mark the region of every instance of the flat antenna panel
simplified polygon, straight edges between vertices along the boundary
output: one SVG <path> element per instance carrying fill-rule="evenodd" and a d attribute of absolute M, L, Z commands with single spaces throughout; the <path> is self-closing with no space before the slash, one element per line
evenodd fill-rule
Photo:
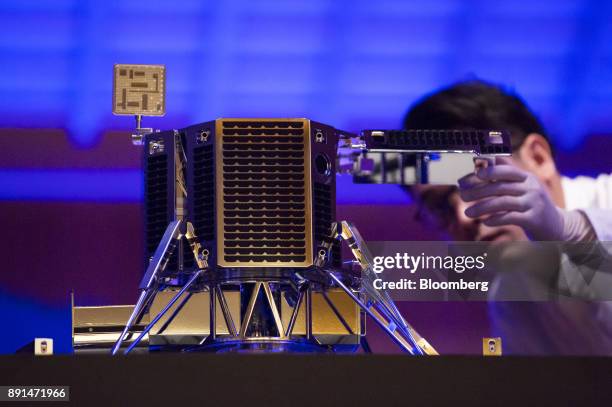
<path fill-rule="evenodd" d="M 146 65 L 114 64 L 113 101 L 113 114 L 118 115 L 153 116 L 164 116 L 166 111 L 165 99 L 166 101 L 165 70 L 165 65 Z"/>

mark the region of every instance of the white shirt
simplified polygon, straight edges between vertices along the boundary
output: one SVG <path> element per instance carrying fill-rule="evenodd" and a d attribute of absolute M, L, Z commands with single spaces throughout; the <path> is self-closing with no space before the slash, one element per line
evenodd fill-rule
<path fill-rule="evenodd" d="M 565 209 L 570 210 L 580 209 L 586 214 L 594 229 L 599 241 L 612 241 L 612 175 L 603 174 L 595 178 L 581 176 L 574 178 L 562 177 L 561 182 L 564 195 L 565 205 Z"/>
<path fill-rule="evenodd" d="M 566 210 L 581 210 L 588 218 L 596 234 L 598 240 L 604 242 L 612 242 L 612 176 L 603 174 L 595 178 L 580 176 L 572 179 L 563 177 L 561 181 L 564 194 Z M 609 298 L 612 291 L 612 274 L 604 271 L 595 271 L 586 278 L 584 273 L 577 272 L 571 267 L 561 267 L 559 286 L 566 289 L 575 297 L 590 300 Z M 610 243 L 604 246 L 609 250 Z"/>
<path fill-rule="evenodd" d="M 612 175 L 601 174 L 596 178 L 581 176 L 571 179 L 563 176 L 561 181 L 564 195 L 566 210 L 580 209 L 588 218 L 600 242 L 612 242 Z M 560 280 L 565 279 L 564 283 L 560 281 L 560 286 L 566 285 L 566 289 L 579 298 L 595 300 L 605 298 L 610 298 L 610 293 L 612 289 L 612 274 L 602 271 L 594 273 L 589 279 L 585 279 L 583 273 L 577 273 L 561 267 Z M 594 318 L 601 336 L 605 338 L 612 338 L 612 301 L 593 302 L 595 313 Z M 603 345 L 601 351 L 609 354 L 610 346 Z M 611 339 L 603 340 L 608 343 Z"/>
<path fill-rule="evenodd" d="M 495 331 L 503 337 L 511 353 L 524 354 L 570 354 L 608 355 L 612 354 L 612 301 L 588 301 L 605 298 L 609 298 L 612 291 L 612 274 L 601 269 L 585 275 L 580 265 L 569 261 L 567 254 L 563 254 L 559 275 L 558 287 L 561 292 L 568 293 L 571 299 L 548 302 L 490 302 L 490 310 Z M 581 210 L 588 218 L 596 234 L 599 241 L 612 241 L 612 175 L 601 175 L 595 178 L 581 176 L 571 179 L 563 176 L 561 181 L 567 210 Z M 512 279 L 511 284 L 526 284 L 527 289 L 531 287 L 528 283 L 508 274 L 507 279 Z"/>

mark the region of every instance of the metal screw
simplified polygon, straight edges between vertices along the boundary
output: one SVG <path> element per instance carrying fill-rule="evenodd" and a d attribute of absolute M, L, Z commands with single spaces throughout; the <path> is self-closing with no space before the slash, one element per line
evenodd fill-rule
<path fill-rule="evenodd" d="M 202 250 L 199 256 L 201 260 L 207 260 L 209 255 L 209 250 L 207 249 L 202 249 Z"/>
<path fill-rule="evenodd" d="M 207 142 L 210 134 L 211 133 L 207 130 L 202 130 L 197 137 L 196 141 L 197 141 L 198 144 L 201 144 Z"/>
<path fill-rule="evenodd" d="M 160 153 L 164 151 L 164 145 L 163 140 L 159 140 L 159 141 L 154 140 L 149 142 L 149 155 L 154 155 L 152 154 Z"/>
<path fill-rule="evenodd" d="M 320 130 L 316 130 L 315 135 L 315 142 L 319 143 L 323 143 L 324 141 L 324 136 L 322 131 Z"/>

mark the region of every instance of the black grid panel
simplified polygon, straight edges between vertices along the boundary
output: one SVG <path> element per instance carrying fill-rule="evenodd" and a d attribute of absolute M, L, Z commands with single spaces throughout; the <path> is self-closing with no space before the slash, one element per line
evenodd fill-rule
<path fill-rule="evenodd" d="M 491 143 L 488 138 L 488 131 L 482 130 L 389 130 L 391 131 L 376 132 L 372 135 L 371 139 L 367 140 L 369 148 L 383 149 L 385 148 L 394 149 L 394 148 L 414 150 L 426 150 L 430 149 L 441 150 L 468 151 L 475 151 L 481 154 L 509 154 L 511 150 L 509 133 L 505 132 L 500 132 L 502 143 L 496 144 Z"/>
<path fill-rule="evenodd" d="M 174 214 L 174 137 L 172 131 L 167 134 L 163 133 L 150 135 L 145 138 L 144 159 L 145 175 L 144 173 L 145 191 L 144 208 L 145 244 L 144 263 L 146 268 L 162 238 L 169 223 L 173 220 Z M 168 263 L 167 270 L 172 271 L 177 270 L 179 253 L 175 252 Z M 163 149 L 152 154 L 149 147 L 149 142 L 162 141 Z"/>

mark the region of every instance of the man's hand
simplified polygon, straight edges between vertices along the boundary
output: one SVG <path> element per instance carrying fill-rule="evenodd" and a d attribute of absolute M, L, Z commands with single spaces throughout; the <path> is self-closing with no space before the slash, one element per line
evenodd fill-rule
<path fill-rule="evenodd" d="M 478 169 L 475 174 L 469 174 L 459 179 L 460 196 L 466 202 L 476 202 L 464 211 L 467 216 L 473 218 L 483 218 L 483 224 L 490 226 L 517 225 L 523 228 L 531 240 L 546 241 L 564 241 L 570 238 L 569 234 L 573 230 L 566 228 L 576 220 L 575 216 L 584 217 L 579 212 L 567 212 L 557 207 L 551 199 L 545 187 L 534 174 L 523 170 L 509 163 L 502 163 Z"/>

